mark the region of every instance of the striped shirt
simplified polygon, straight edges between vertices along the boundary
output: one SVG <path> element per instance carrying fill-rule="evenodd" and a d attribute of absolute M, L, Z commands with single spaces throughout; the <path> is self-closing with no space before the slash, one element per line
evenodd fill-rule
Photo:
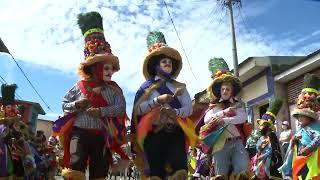
<path fill-rule="evenodd" d="M 106 85 L 102 87 L 101 94 L 108 104 L 108 106 L 104 107 L 100 107 L 101 116 L 104 117 L 117 117 L 122 116 L 125 114 L 126 106 L 125 100 L 123 95 L 121 95 L 115 90 L 111 87 L 107 85 Z M 63 111 L 67 113 L 71 113 L 76 111 L 75 102 L 78 100 L 85 98 L 85 96 L 77 85 L 76 85 L 64 96 L 62 104 Z M 88 115 L 86 112 L 80 112 L 77 116 L 76 120 L 74 122 L 73 126 L 80 127 L 78 128 L 100 129 L 102 128 L 102 125 L 99 119 L 93 117 Z"/>

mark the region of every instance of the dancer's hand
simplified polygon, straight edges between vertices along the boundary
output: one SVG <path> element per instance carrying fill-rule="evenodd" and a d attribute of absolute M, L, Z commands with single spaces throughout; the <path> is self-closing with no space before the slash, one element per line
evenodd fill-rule
<path fill-rule="evenodd" d="M 160 104 L 163 104 L 171 102 L 174 98 L 172 95 L 168 94 L 161 94 L 163 95 L 159 95 L 157 98 L 157 102 Z"/>
<path fill-rule="evenodd" d="M 78 109 L 85 109 L 89 104 L 89 100 L 87 99 L 81 99 L 75 102 L 75 107 Z"/>
<path fill-rule="evenodd" d="M 222 117 L 214 117 L 216 118 L 212 118 L 211 121 L 212 122 L 218 125 L 222 125 L 220 126 L 224 125 L 225 122 L 224 121 Z"/>
<path fill-rule="evenodd" d="M 228 117 L 232 117 L 236 115 L 236 108 L 232 107 L 230 107 L 224 110 L 223 111 L 224 115 Z"/>
<path fill-rule="evenodd" d="M 86 112 L 91 116 L 95 118 L 100 118 L 101 117 L 101 113 L 99 108 L 92 108 L 92 107 L 86 110 Z"/>

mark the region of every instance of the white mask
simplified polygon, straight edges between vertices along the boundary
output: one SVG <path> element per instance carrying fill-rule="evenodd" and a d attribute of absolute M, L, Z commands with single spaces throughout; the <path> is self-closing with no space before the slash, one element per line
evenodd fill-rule
<path fill-rule="evenodd" d="M 114 73 L 113 69 L 113 65 L 109 64 L 104 64 L 103 71 L 103 81 L 108 82 L 106 81 L 111 81 L 111 78 Z"/>

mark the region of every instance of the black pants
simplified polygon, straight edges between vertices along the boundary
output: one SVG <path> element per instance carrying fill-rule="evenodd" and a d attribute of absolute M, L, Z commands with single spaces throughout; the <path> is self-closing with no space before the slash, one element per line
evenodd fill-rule
<path fill-rule="evenodd" d="M 286 143 L 282 145 L 282 148 L 283 152 L 282 150 L 283 154 L 283 158 L 284 158 L 288 149 L 289 145 L 289 143 Z"/>
<path fill-rule="evenodd" d="M 21 158 L 17 159 L 13 159 L 12 161 L 13 165 L 13 174 L 18 177 L 24 177 L 25 174 L 24 169 L 23 163 Z"/>
<path fill-rule="evenodd" d="M 104 148 L 104 137 L 101 135 L 96 135 L 90 132 L 89 134 L 85 129 L 74 128 L 71 139 L 70 144 L 70 163 L 71 169 L 84 172 L 87 166 L 87 160 L 89 160 L 89 174 L 90 178 L 99 178 L 107 176 L 108 172 L 109 165 L 108 161 L 110 156 L 110 152 Z"/>
<path fill-rule="evenodd" d="M 169 164 L 172 171 L 170 175 L 176 171 L 183 169 L 187 170 L 187 156 L 185 144 L 185 138 L 182 129 L 177 127 L 177 129 L 173 132 L 167 132 L 163 130 L 156 133 L 152 132 L 148 134 L 144 142 L 144 147 L 147 157 L 150 169 L 150 176 L 157 176 L 163 179 L 166 177 L 167 173 L 165 169 L 166 162 Z"/>

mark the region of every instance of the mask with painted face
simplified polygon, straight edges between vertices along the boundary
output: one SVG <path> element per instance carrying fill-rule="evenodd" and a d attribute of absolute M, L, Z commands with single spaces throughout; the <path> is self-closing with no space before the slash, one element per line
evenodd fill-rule
<path fill-rule="evenodd" d="M 171 74 L 172 72 L 172 60 L 168 58 L 164 58 L 160 60 L 159 64 L 162 71 L 166 73 Z"/>
<path fill-rule="evenodd" d="M 113 65 L 109 64 L 104 64 L 103 71 L 103 80 L 104 82 L 111 81 L 112 75 L 114 74 L 114 70 Z"/>
<path fill-rule="evenodd" d="M 231 83 L 223 83 L 221 87 L 221 98 L 224 100 L 228 100 L 232 97 L 233 85 L 232 87 Z"/>
<path fill-rule="evenodd" d="M 269 125 L 267 123 L 263 123 L 265 124 L 259 125 L 259 130 L 261 135 L 263 136 L 267 135 L 267 134 L 269 131 Z"/>
<path fill-rule="evenodd" d="M 162 59 L 161 59 L 159 63 L 156 67 L 156 69 L 157 75 L 158 75 L 167 80 L 169 80 L 171 78 L 172 74 L 172 60 L 168 58 L 164 58 Z"/>
<path fill-rule="evenodd" d="M 112 76 L 114 73 L 114 69 L 112 65 L 110 64 L 100 63 L 95 64 L 92 68 L 92 72 L 94 72 L 94 76 L 97 81 L 100 82 L 105 81 L 103 82 L 111 81 Z"/>

